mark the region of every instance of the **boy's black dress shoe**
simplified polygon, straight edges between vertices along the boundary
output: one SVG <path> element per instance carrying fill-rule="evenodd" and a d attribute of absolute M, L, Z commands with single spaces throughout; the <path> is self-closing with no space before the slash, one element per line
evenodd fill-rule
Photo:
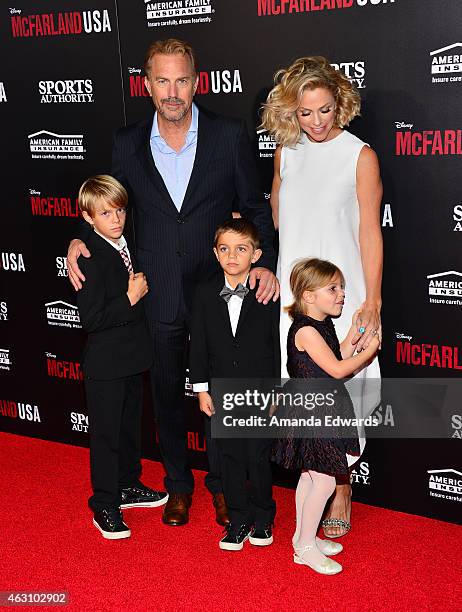
<path fill-rule="evenodd" d="M 267 546 L 273 544 L 272 528 L 272 524 L 268 524 L 261 528 L 257 525 L 252 533 L 249 538 L 250 544 L 257 546 Z"/>
<path fill-rule="evenodd" d="M 100 531 L 104 538 L 109 539 L 121 539 L 130 537 L 131 532 L 127 525 L 124 523 L 122 513 L 119 508 L 108 508 L 100 511 L 94 512 L 93 524 Z"/>
<path fill-rule="evenodd" d="M 121 498 L 121 509 L 139 507 L 157 507 L 166 503 L 168 499 L 168 493 L 157 491 L 145 486 L 140 483 L 131 487 L 124 488 L 120 490 Z"/>
<path fill-rule="evenodd" d="M 247 524 L 235 525 L 230 523 L 228 528 L 226 534 L 219 543 L 219 546 L 221 550 L 237 551 L 242 549 L 245 541 L 247 540 L 252 532 L 253 528 Z"/>

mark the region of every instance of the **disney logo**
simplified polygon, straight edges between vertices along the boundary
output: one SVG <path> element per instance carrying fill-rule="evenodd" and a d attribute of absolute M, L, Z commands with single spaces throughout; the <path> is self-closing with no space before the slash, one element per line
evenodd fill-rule
<path fill-rule="evenodd" d="M 56 355 L 46 351 L 45 353 L 46 357 L 51 358 L 56 358 Z"/>
<path fill-rule="evenodd" d="M 404 128 L 412 129 L 413 125 L 414 124 L 407 124 L 403 122 L 395 122 L 395 123 L 397 129 Z"/>
<path fill-rule="evenodd" d="M 11 15 L 12 14 L 21 14 L 22 10 L 20 9 L 18 9 L 10 7 L 9 10 Z"/>
<path fill-rule="evenodd" d="M 395 335 L 397 339 L 406 339 L 410 341 L 412 340 L 412 336 L 410 336 L 400 333 L 396 332 Z"/>
<path fill-rule="evenodd" d="M 34 189 L 29 189 L 30 196 L 31 195 L 41 195 L 41 192 L 38 191 Z"/>
<path fill-rule="evenodd" d="M 139 68 L 132 67 L 128 67 L 129 74 L 131 74 L 135 73 L 139 74 L 141 73 L 141 69 Z"/>

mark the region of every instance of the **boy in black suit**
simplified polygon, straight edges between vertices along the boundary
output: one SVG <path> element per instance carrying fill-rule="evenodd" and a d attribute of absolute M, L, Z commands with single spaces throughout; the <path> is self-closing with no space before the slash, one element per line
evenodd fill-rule
<path fill-rule="evenodd" d="M 141 483 L 140 436 L 142 405 L 142 372 L 150 367 L 152 360 L 149 334 L 146 324 L 141 300 L 148 291 L 145 275 L 139 272 L 134 274 L 131 256 L 123 234 L 128 196 L 123 186 L 111 176 L 99 175 L 86 180 L 79 191 L 79 206 L 84 218 L 94 229 L 88 240 L 91 245 L 91 258 L 81 260 L 86 281 L 82 290 L 77 293 L 77 300 L 81 322 L 88 335 L 83 364 L 90 429 L 90 465 L 93 494 L 88 503 L 94 513 L 93 523 L 106 539 L 118 539 L 130 537 L 131 532 L 123 520 L 121 508 L 142 507 L 155 507 L 165 504 L 168 498 L 166 493 L 152 490 Z"/>
<path fill-rule="evenodd" d="M 198 396 L 201 411 L 212 418 L 214 411 L 209 385 L 212 378 L 247 378 L 270 379 L 280 376 L 279 321 L 279 302 L 259 303 L 255 296 L 257 288 L 250 290 L 247 282 L 251 266 L 257 262 L 262 253 L 256 228 L 251 221 L 240 218 L 230 220 L 219 226 L 215 234 L 214 251 L 223 271 L 198 287 L 195 294 L 191 332 L 190 359 L 190 379 Z M 268 439 L 217 439 L 221 454 L 223 488 L 231 523 L 219 546 L 225 550 L 241 550 L 247 538 L 253 545 L 264 546 L 272 543 L 272 525 L 275 513 L 275 504 L 272 498 L 272 477 L 269 457 L 272 440 Z M 250 490 L 247 490 L 247 478 L 250 482 Z"/>

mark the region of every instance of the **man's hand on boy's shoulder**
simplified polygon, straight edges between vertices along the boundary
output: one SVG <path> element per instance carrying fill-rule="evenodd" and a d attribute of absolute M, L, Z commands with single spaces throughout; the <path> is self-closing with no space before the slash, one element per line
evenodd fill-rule
<path fill-rule="evenodd" d="M 255 267 L 250 270 L 249 277 L 249 285 L 251 289 L 255 288 L 257 280 L 259 280 L 259 285 L 256 294 L 257 301 L 266 305 L 272 298 L 274 302 L 279 298 L 280 290 L 279 281 L 273 272 L 267 268 Z"/>
<path fill-rule="evenodd" d="M 78 239 L 74 239 L 70 243 L 67 256 L 68 277 L 72 285 L 76 291 L 82 289 L 82 282 L 86 280 L 84 275 L 81 271 L 77 261 L 80 255 L 81 255 L 87 258 L 91 257 L 91 253 L 87 248 L 84 242 Z"/>
<path fill-rule="evenodd" d="M 205 391 L 198 393 L 198 397 L 200 410 L 210 417 L 216 412 L 214 408 L 212 399 L 209 393 Z"/>

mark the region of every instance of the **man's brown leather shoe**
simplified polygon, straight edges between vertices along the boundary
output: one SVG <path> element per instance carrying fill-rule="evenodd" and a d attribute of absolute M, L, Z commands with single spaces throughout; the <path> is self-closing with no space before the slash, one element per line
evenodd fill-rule
<path fill-rule="evenodd" d="M 192 501 L 192 495 L 187 493 L 170 493 L 169 498 L 164 508 L 162 520 L 166 525 L 174 526 L 178 526 L 187 524 L 189 520 L 189 511 Z"/>
<path fill-rule="evenodd" d="M 230 522 L 228 511 L 223 493 L 217 493 L 213 495 L 213 505 L 215 509 L 216 515 L 216 522 L 220 525 L 224 527 L 228 526 Z"/>

